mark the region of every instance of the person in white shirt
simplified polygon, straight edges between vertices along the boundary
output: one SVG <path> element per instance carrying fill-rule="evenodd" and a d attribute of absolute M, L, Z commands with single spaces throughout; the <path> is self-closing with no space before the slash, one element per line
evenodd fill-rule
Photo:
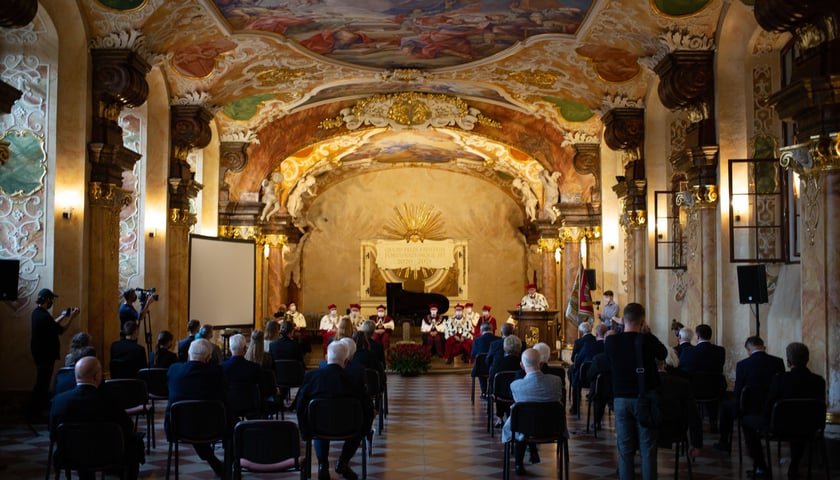
<path fill-rule="evenodd" d="M 320 323 L 319 329 L 322 336 L 324 352 L 327 352 L 327 346 L 331 341 L 337 330 L 339 318 L 337 314 L 337 307 L 334 303 L 327 306 L 329 313 L 323 316 Z"/>
<path fill-rule="evenodd" d="M 445 355 L 447 359 L 447 364 L 451 364 L 454 362 L 453 357 L 460 353 L 461 357 L 463 363 L 469 363 L 468 357 L 472 349 L 472 326 L 469 321 L 463 313 L 464 306 L 459 304 L 455 306 L 455 315 L 446 321 L 445 336 Z"/>
<path fill-rule="evenodd" d="M 521 299 L 521 309 L 528 311 L 543 311 L 548 310 L 549 306 L 545 296 L 537 292 L 537 285 L 532 283 L 527 285 L 526 288 L 528 293 Z"/>
<path fill-rule="evenodd" d="M 360 312 L 361 306 L 358 304 L 350 304 L 349 308 L 350 310 L 349 317 L 353 326 L 356 331 L 360 330 L 361 325 L 366 319 L 361 316 Z"/>

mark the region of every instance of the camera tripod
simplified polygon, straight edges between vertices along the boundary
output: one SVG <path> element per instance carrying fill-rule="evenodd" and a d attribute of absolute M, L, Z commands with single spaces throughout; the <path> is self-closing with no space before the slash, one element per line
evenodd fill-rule
<path fill-rule="evenodd" d="M 153 339 L 151 327 L 151 316 L 150 311 L 146 310 L 141 320 L 143 326 L 144 336 L 147 352 L 147 359 L 150 366 L 152 361 L 153 343 L 152 344 Z M 141 311 L 145 310 L 145 302 L 141 302 Z"/>

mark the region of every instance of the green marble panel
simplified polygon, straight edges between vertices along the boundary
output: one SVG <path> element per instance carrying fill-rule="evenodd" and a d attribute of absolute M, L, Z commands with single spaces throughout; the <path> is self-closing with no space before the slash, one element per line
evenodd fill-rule
<path fill-rule="evenodd" d="M 4 163 L 0 164 L 0 191 L 8 195 L 30 196 L 42 188 L 46 172 L 46 156 L 43 139 L 32 132 L 7 131 L 1 139 L 9 144 L 10 158 Z"/>

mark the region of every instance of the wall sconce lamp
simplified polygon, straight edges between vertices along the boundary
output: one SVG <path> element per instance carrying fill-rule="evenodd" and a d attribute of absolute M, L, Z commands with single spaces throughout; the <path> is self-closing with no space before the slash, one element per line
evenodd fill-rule
<path fill-rule="evenodd" d="M 153 229 L 148 232 L 148 237 L 151 239 L 153 239 L 157 237 L 157 234 L 156 229 Z"/>
<path fill-rule="evenodd" d="M 735 222 L 740 224 L 742 215 L 746 215 L 748 208 L 748 200 L 747 195 L 734 195 L 732 201 L 732 208 Z"/>
<path fill-rule="evenodd" d="M 69 206 L 68 206 L 66 207 L 65 207 L 62 213 L 62 218 L 66 220 L 71 220 L 72 216 L 73 207 Z"/>

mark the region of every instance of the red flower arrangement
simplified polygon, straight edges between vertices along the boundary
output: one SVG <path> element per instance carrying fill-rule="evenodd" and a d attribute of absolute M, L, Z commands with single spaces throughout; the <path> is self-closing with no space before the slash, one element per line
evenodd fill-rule
<path fill-rule="evenodd" d="M 423 373 L 429 370 L 432 359 L 431 353 L 421 345 L 412 343 L 399 343 L 392 349 L 390 357 L 390 363 L 391 369 L 403 375 L 409 375 Z"/>

